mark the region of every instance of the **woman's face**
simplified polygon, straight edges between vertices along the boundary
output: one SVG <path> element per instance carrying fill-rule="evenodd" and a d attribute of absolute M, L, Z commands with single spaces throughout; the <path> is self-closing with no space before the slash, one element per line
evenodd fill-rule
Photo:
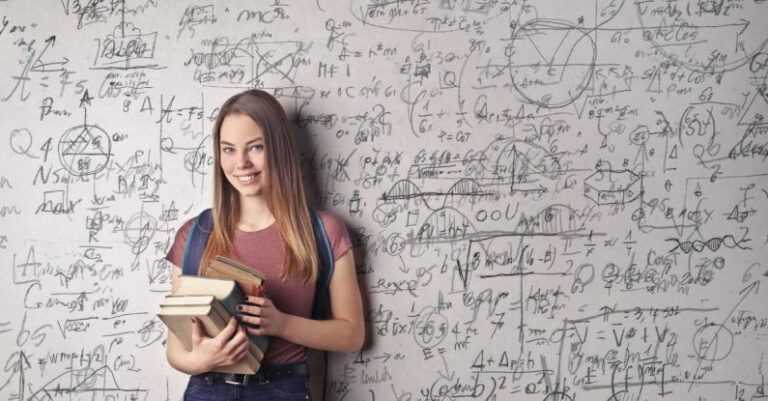
<path fill-rule="evenodd" d="M 266 168 L 266 156 L 264 136 L 261 128 L 248 116 L 239 114 L 230 114 L 224 118 L 221 127 L 219 152 L 221 168 L 227 179 L 236 190 L 240 193 L 241 197 L 256 196 L 262 196 L 267 183 Z"/>

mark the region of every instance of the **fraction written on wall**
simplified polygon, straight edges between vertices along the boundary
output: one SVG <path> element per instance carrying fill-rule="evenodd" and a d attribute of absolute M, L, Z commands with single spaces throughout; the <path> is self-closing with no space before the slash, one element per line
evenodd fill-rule
<path fill-rule="evenodd" d="M 0 161 L 0 303 L 0 400 L 179 400 L 185 379 L 164 361 L 165 328 L 155 315 L 159 301 L 170 291 L 170 265 L 163 259 L 179 225 L 210 205 L 212 186 L 211 130 L 222 101 L 247 88 L 267 89 L 285 106 L 302 146 L 302 165 L 313 201 L 343 219 L 351 232 L 365 307 L 367 343 L 362 352 L 331 356 L 327 397 L 336 400 L 702 400 L 751 400 L 765 397 L 768 362 L 768 133 L 768 3 L 760 0 L 447 0 L 181 1 L 159 0 L 0 0 Z"/>

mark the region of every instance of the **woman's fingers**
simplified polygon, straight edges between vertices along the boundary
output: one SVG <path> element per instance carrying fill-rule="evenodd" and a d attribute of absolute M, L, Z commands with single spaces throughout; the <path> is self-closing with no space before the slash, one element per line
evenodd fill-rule
<path fill-rule="evenodd" d="M 199 343 L 202 339 L 203 335 L 203 331 L 201 323 L 197 318 L 193 317 L 191 318 L 192 322 L 192 342 L 195 344 Z"/>
<path fill-rule="evenodd" d="M 246 340 L 238 344 L 236 348 L 233 350 L 232 355 L 232 359 L 236 362 L 242 359 L 247 353 L 249 349 L 250 343 L 247 339 L 247 336 L 245 336 Z"/>
<path fill-rule="evenodd" d="M 271 303 L 267 298 L 249 296 L 244 304 L 239 305 L 238 310 L 240 313 L 239 320 L 244 323 L 248 324 L 248 330 L 252 333 L 251 328 L 262 325 L 269 319 Z"/>
<path fill-rule="evenodd" d="M 221 344 L 225 344 L 236 332 L 238 328 L 237 320 L 233 316 L 228 323 L 222 331 L 215 336 L 215 337 Z"/>
<path fill-rule="evenodd" d="M 261 306 L 265 304 L 266 303 L 271 303 L 271 302 L 268 298 L 264 297 L 254 296 L 247 296 L 246 299 L 246 303 L 249 304 Z"/>
<path fill-rule="evenodd" d="M 238 325 L 237 331 L 235 333 L 224 346 L 223 351 L 230 359 L 235 361 L 239 360 L 238 355 L 242 353 L 242 348 L 244 347 L 247 349 L 249 342 L 245 329 Z"/>
<path fill-rule="evenodd" d="M 238 319 L 242 322 L 247 324 L 247 332 L 254 335 L 281 335 L 281 329 L 285 324 L 285 315 L 273 304 L 271 300 L 265 297 L 248 296 L 244 304 L 238 306 L 239 315 Z"/>
<path fill-rule="evenodd" d="M 249 327 L 246 329 L 249 334 L 260 336 L 268 335 L 267 331 L 263 327 L 259 326 L 251 326 L 253 327 Z"/>
<path fill-rule="evenodd" d="M 243 304 L 238 306 L 238 310 L 241 314 L 245 314 L 255 316 L 260 316 L 262 313 L 262 307 L 258 306 L 254 306 L 246 304 Z"/>
<path fill-rule="evenodd" d="M 227 325 L 216 337 L 210 338 L 201 336 L 201 340 L 199 344 L 199 349 L 207 359 L 211 360 L 211 366 L 227 366 L 237 362 L 243 358 L 248 351 L 250 341 L 248 337 L 246 329 L 237 323 L 236 319 L 232 318 Z"/>

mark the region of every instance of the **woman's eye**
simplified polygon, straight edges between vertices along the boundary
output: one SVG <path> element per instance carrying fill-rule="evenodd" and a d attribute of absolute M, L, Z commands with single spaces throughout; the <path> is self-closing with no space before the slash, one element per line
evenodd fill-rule
<path fill-rule="evenodd" d="M 229 153 L 233 151 L 233 148 L 229 147 L 225 147 L 221 149 L 223 153 Z"/>
<path fill-rule="evenodd" d="M 260 151 L 264 149 L 264 145 L 260 144 L 256 144 L 258 145 L 254 145 L 250 148 L 253 150 Z"/>

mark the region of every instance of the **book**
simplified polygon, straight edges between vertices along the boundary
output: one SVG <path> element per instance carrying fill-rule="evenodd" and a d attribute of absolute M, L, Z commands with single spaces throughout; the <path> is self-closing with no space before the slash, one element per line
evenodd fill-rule
<path fill-rule="evenodd" d="M 164 299 L 160 304 L 161 308 L 168 306 L 183 305 L 189 306 L 194 305 L 207 305 L 212 303 L 216 298 L 212 295 L 167 295 Z"/>
<path fill-rule="evenodd" d="M 237 306 L 245 302 L 245 295 L 241 287 L 234 279 L 198 276 L 183 275 L 179 277 L 177 289 L 173 296 L 180 296 L 184 295 L 189 296 L 196 295 L 201 296 L 213 296 L 223 307 L 230 316 L 238 315 Z M 248 335 L 252 343 L 257 347 L 260 354 L 263 355 L 266 351 L 269 342 L 267 336 L 260 336 L 248 333 Z"/>
<path fill-rule="evenodd" d="M 160 305 L 160 310 L 157 315 L 177 336 L 187 350 L 191 350 L 192 347 L 191 338 L 192 327 L 191 322 L 191 317 L 197 317 L 202 321 L 206 336 L 216 336 L 230 320 L 228 314 L 214 297 L 210 296 L 175 296 L 171 295 L 166 297 Z"/>
<path fill-rule="evenodd" d="M 193 324 L 191 318 L 195 317 L 201 322 L 205 335 L 212 337 L 217 335 L 225 328 L 232 316 L 226 311 L 219 301 L 212 296 L 204 296 L 168 295 L 160 306 L 160 310 L 157 315 L 166 326 L 172 331 L 187 350 L 192 350 L 192 338 Z M 248 353 L 235 364 L 214 369 L 214 371 L 226 373 L 235 373 L 254 374 L 259 370 L 264 354 L 251 342 Z"/>
<path fill-rule="evenodd" d="M 214 296 L 206 295 L 168 295 L 160 305 L 160 312 L 158 315 L 173 316 L 186 314 L 188 317 L 197 316 L 197 313 L 211 315 L 210 319 L 215 319 L 217 314 L 224 326 L 213 330 L 213 335 L 206 334 L 210 336 L 217 335 L 229 321 L 232 316 Z M 260 349 L 252 340 L 249 346 L 251 353 L 257 361 L 262 361 L 265 349 Z M 185 348 L 191 349 L 191 324 L 187 333 L 182 326 L 182 334 L 186 340 Z M 213 313 L 206 310 L 201 307 L 207 307 L 213 311 Z"/>
<path fill-rule="evenodd" d="M 223 305 L 230 315 L 237 315 L 237 306 L 245 302 L 246 298 L 240 286 L 232 279 L 197 276 L 183 275 L 179 277 L 177 289 L 173 296 L 186 295 L 209 296 L 213 296 Z"/>
<path fill-rule="evenodd" d="M 198 310 L 202 311 L 204 307 L 213 311 L 205 313 L 213 313 L 221 319 L 225 324 L 228 323 L 232 316 L 214 296 L 210 295 L 167 295 L 160 305 L 160 313 L 165 315 L 172 314 L 180 314 L 184 311 L 192 312 Z"/>
<path fill-rule="evenodd" d="M 192 313 L 197 310 L 200 306 L 209 306 L 220 317 L 224 324 L 228 323 L 232 316 L 224 307 L 221 302 L 211 295 L 176 295 L 167 295 L 160 306 L 160 314 L 180 314 L 185 310 L 181 308 L 188 308 L 186 313 Z M 263 350 L 251 341 L 252 354 L 260 361 L 263 359 Z M 191 339 L 191 330 L 188 335 Z M 188 345 L 191 350 L 191 341 Z"/>
<path fill-rule="evenodd" d="M 266 282 L 266 276 L 256 270 L 231 259 L 221 256 L 217 256 L 211 260 L 206 268 L 203 272 L 203 276 L 218 278 L 229 278 L 234 280 L 239 284 L 246 295 L 255 296 L 262 296 L 264 286 Z"/>

